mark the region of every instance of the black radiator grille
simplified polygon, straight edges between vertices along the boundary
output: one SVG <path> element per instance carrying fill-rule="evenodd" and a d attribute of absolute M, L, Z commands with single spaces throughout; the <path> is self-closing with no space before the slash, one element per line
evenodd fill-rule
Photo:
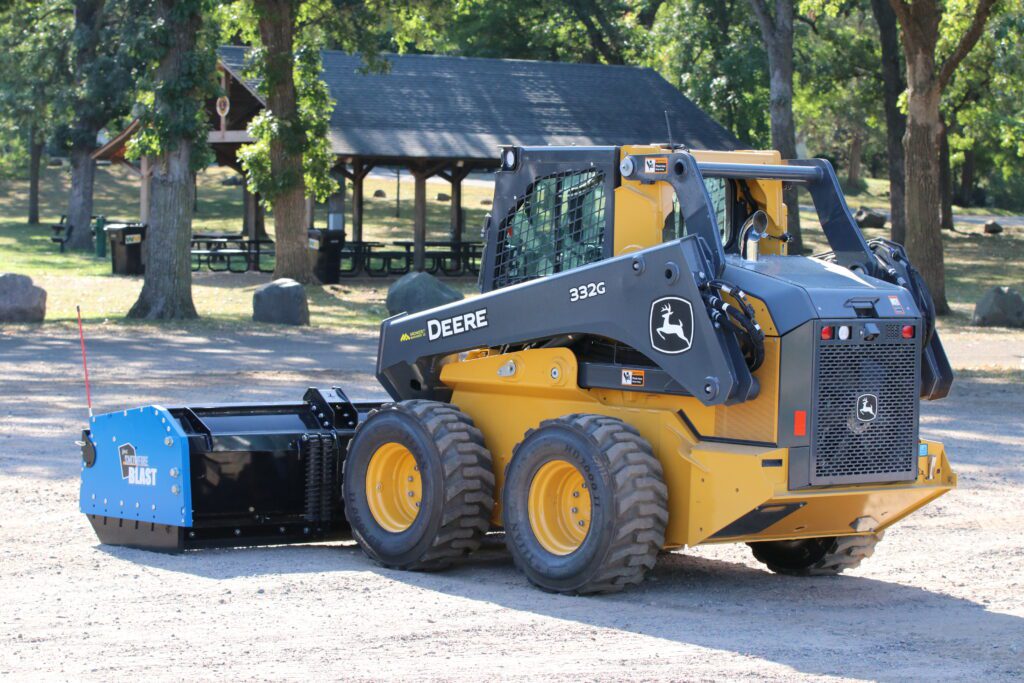
<path fill-rule="evenodd" d="M 916 476 L 918 429 L 919 355 L 916 340 L 894 340 L 886 324 L 881 338 L 872 342 L 820 341 L 817 351 L 816 389 L 812 457 L 812 485 L 908 480 Z M 870 415 L 872 407 L 875 415 L 871 420 L 860 419 Z"/>

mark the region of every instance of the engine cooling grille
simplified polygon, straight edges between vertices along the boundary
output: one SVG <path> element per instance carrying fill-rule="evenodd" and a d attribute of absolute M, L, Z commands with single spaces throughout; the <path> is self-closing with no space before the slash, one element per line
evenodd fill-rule
<path fill-rule="evenodd" d="M 918 432 L 919 355 L 917 339 L 905 340 L 891 334 L 888 323 L 881 326 L 882 335 L 874 341 L 819 341 L 816 355 L 815 398 L 811 484 L 819 485 L 909 480 L 916 476 Z"/>

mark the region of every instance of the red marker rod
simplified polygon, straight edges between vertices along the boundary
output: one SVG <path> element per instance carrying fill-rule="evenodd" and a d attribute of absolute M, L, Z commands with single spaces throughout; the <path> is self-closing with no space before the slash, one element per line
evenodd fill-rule
<path fill-rule="evenodd" d="M 89 417 L 93 418 L 93 411 L 91 401 L 91 395 L 85 343 L 80 307 L 76 305 L 76 309 L 80 336 L 80 340 L 82 359 L 84 374 Z"/>

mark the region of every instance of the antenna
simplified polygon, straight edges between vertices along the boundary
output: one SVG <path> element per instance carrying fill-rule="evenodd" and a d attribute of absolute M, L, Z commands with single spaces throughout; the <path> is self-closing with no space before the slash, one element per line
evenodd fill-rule
<path fill-rule="evenodd" d="M 91 401 L 91 394 L 84 337 L 80 307 L 76 304 L 77 317 L 80 335 L 80 340 L 83 366 L 89 418 L 93 418 L 93 411 Z"/>
<path fill-rule="evenodd" d="M 670 149 L 674 151 L 674 147 L 672 132 L 668 112 L 667 110 L 663 110 L 667 130 Z"/>

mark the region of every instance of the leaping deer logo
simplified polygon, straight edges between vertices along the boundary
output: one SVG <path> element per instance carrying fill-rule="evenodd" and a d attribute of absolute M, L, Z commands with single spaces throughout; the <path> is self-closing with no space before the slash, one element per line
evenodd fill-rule
<path fill-rule="evenodd" d="M 652 302 L 650 316 L 650 338 L 653 349 L 666 354 L 678 354 L 686 351 L 691 347 L 694 325 L 692 304 L 687 300 L 677 297 L 663 297 Z"/>
<path fill-rule="evenodd" d="M 858 419 L 862 422 L 869 422 L 875 419 L 877 415 L 878 400 L 876 396 L 872 394 L 863 394 L 858 397 L 856 414 Z"/>
<path fill-rule="evenodd" d="M 673 314 L 673 309 L 671 305 L 666 303 L 661 309 L 662 325 L 655 330 L 661 339 L 666 339 L 666 335 L 673 335 L 679 338 L 689 347 L 690 341 L 683 327 L 682 322 L 671 322 L 671 318 Z"/>

